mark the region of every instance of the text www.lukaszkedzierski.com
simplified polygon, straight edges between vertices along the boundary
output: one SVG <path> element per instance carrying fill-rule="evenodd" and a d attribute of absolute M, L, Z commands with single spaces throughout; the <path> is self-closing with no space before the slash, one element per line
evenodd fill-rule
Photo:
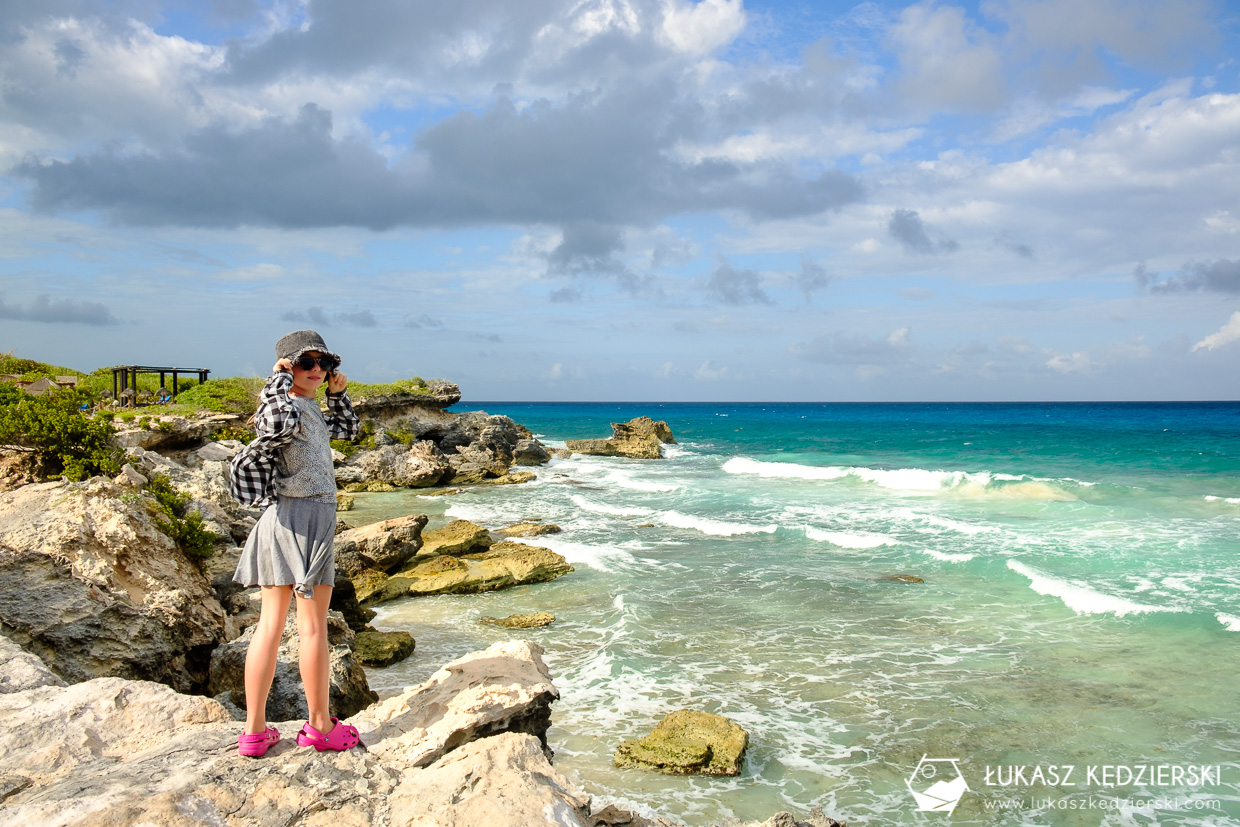
<path fill-rule="evenodd" d="M 983 800 L 986 811 L 1037 810 L 1145 810 L 1149 809 L 1177 811 L 1192 810 L 1222 810 L 1222 804 L 1219 799 L 1178 797 L 1123 798 L 1102 796 L 1089 796 L 1080 798 L 990 798 Z"/>

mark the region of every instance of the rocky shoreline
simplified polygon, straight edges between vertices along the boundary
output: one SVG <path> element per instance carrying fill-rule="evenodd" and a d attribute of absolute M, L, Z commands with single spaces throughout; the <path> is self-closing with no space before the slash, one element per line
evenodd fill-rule
<path fill-rule="evenodd" d="M 337 583 L 329 615 L 332 709 L 360 730 L 365 749 L 333 755 L 296 748 L 292 736 L 306 715 L 296 662 L 296 630 L 290 614 L 267 712 L 286 738 L 259 761 L 236 755 L 237 721 L 244 718 L 244 653 L 257 613 L 256 592 L 230 582 L 236 556 L 260 512 L 240 506 L 228 495 L 227 463 L 243 443 L 214 437 L 235 434 L 240 417 L 206 414 L 195 420 L 169 416 L 117 434 L 129 461 L 116 479 L 37 482 L 11 477 L 0 483 L 0 646 L 7 666 L 0 690 L 0 824 L 183 824 L 536 825 L 621 825 L 671 827 L 675 822 L 608 808 L 593 812 L 590 797 L 553 769 L 546 733 L 557 692 L 536 644 L 515 639 L 457 659 L 425 682 L 381 703 L 367 684 L 363 663 L 387 664 L 415 650 L 411 635 L 374 631 L 366 605 L 410 595 L 477 592 L 552 579 L 573 572 L 563 557 L 542 547 L 508 540 L 559 531 L 536 521 L 492 532 L 461 520 L 428 532 L 424 514 L 354 528 L 343 522 L 337 536 Z M 535 477 L 513 467 L 543 465 L 553 453 L 508 417 L 445 411 L 460 398 L 453 385 L 432 397 L 362 400 L 356 406 L 367 424 L 360 448 L 334 454 L 341 491 L 504 484 Z M 151 481 L 161 477 L 180 493 L 215 543 L 205 562 L 189 555 L 162 514 Z M 665 424 L 642 418 L 613 426 L 614 437 L 575 447 L 592 453 L 657 457 L 672 435 Z M 779 813 L 768 825 L 834 824 L 817 812 L 805 823 Z M 549 617 L 510 619 L 512 625 L 550 623 Z"/>

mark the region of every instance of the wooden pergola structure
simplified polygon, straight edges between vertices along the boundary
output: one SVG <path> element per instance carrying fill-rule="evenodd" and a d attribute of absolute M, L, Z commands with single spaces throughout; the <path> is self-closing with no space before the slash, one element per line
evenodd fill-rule
<path fill-rule="evenodd" d="M 177 385 L 178 374 L 197 374 L 199 383 L 206 383 L 210 370 L 203 368 L 185 369 L 187 368 L 133 365 L 113 367 L 113 397 L 121 400 L 121 395 L 127 390 L 133 391 L 129 395 L 132 399 L 131 404 L 136 405 L 137 393 L 137 381 L 139 373 L 158 373 L 160 377 L 160 388 L 166 388 L 166 376 L 171 373 L 172 379 L 172 396 L 176 396 L 178 392 Z"/>

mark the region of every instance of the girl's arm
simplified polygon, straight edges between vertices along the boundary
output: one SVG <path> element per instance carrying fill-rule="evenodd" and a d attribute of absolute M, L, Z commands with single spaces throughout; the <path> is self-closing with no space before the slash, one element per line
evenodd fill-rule
<path fill-rule="evenodd" d="M 260 395 L 260 402 L 255 416 L 254 427 L 259 437 L 265 437 L 265 443 L 274 447 L 291 441 L 299 423 L 299 412 L 289 393 L 293 382 L 291 373 L 281 370 L 276 370 L 266 383 Z"/>
<path fill-rule="evenodd" d="M 332 439 L 354 440 L 357 436 L 360 428 L 360 423 L 345 389 L 347 378 L 343 373 L 334 372 L 330 379 L 326 397 L 328 413 L 324 418 L 329 427 Z"/>

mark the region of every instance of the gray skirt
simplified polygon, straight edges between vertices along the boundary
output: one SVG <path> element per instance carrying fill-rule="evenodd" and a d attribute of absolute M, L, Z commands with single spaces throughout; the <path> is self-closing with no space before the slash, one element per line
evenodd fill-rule
<path fill-rule="evenodd" d="M 233 580 L 245 586 L 265 586 L 292 585 L 298 594 L 308 599 L 313 597 L 313 587 L 317 585 L 334 586 L 335 564 L 333 542 L 336 524 L 336 503 L 296 497 L 280 497 L 275 504 L 267 508 L 251 532 L 241 555 Z"/>

